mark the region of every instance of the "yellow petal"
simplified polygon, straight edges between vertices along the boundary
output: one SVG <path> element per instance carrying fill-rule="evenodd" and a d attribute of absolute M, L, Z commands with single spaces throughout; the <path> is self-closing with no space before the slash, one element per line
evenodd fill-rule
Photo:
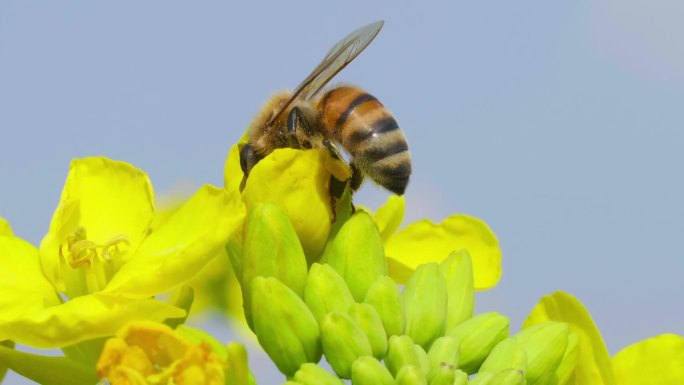
<path fill-rule="evenodd" d="M 615 355 L 613 359 L 613 366 L 617 383 L 621 385 L 680 384 L 684 384 L 684 337 L 673 334 L 664 334 L 635 343 L 625 348 Z"/>
<path fill-rule="evenodd" d="M 574 377 L 574 383 L 571 379 L 570 384 L 577 384 L 616 385 L 608 352 L 601 335 L 587 310 L 578 299 L 562 291 L 557 291 L 551 295 L 543 297 L 528 316 L 523 325 L 523 329 L 531 326 L 548 321 L 564 322 L 569 324 L 571 333 L 576 333 L 579 337 L 579 352 Z"/>
<path fill-rule="evenodd" d="M 410 224 L 390 238 L 385 244 L 385 252 L 387 257 L 392 259 L 399 264 L 407 267 L 413 271 L 421 264 L 432 262 L 441 263 L 453 250 L 466 249 L 472 258 L 475 289 L 487 289 L 497 285 L 501 275 L 501 251 L 499 247 L 497 238 L 485 223 L 479 219 L 465 215 L 452 215 L 439 224 L 434 223 L 427 219 Z M 400 283 L 405 283 L 401 276 L 393 276 L 389 274 Z"/>
<path fill-rule="evenodd" d="M 93 294 L 79 297 L 60 305 L 49 307 L 39 311 L 27 314 L 23 317 L 0 324 L 0 339 L 11 339 L 24 344 L 40 348 L 51 348 L 68 346 L 83 341 L 112 335 L 120 328 L 132 320 L 141 320 L 162 321 L 168 318 L 176 318 L 185 316 L 184 311 L 160 301 L 153 299 L 136 300 L 120 296 L 101 294 Z"/>
<path fill-rule="evenodd" d="M 401 196 L 391 195 L 385 204 L 379 208 L 373 217 L 374 221 L 378 227 L 382 241 L 385 242 L 394 234 L 401 224 L 403 220 L 405 211 L 405 199 Z"/>
<path fill-rule="evenodd" d="M 87 233 L 87 239 L 99 245 L 103 245 L 116 237 L 125 236 L 131 246 L 131 251 L 142 240 L 153 217 L 154 211 L 153 191 L 147 175 L 140 170 L 125 162 L 115 161 L 102 157 L 90 157 L 72 161 L 59 204 L 53 216 L 48 233 L 41 243 L 40 250 L 41 262 L 46 276 L 61 291 L 65 290 L 64 283 L 60 273 L 59 258 L 60 247 L 67 242 L 67 237 L 75 233 L 77 228 L 84 228 Z"/>
<path fill-rule="evenodd" d="M 229 199 L 225 190 L 205 184 L 194 196 L 155 231 L 147 237 L 135 254 L 127 263 L 122 266 L 106 287 L 105 291 L 137 298 L 143 298 L 167 291 L 189 280 L 209 263 L 225 245 L 228 239 L 244 220 L 244 213 L 241 207 Z"/>
<path fill-rule="evenodd" d="M 287 214 L 300 239 L 307 258 L 310 262 L 319 256 L 328 237 L 333 217 L 329 188 L 330 178 L 333 172 L 339 173 L 341 168 L 347 168 L 342 161 L 332 159 L 328 150 L 318 149 L 308 150 L 278 149 L 260 161 L 252 170 L 247 180 L 243 194 L 243 198 L 248 210 L 256 204 L 264 202 L 274 202 Z"/>
<path fill-rule="evenodd" d="M 13 235 L 12 229 L 11 228 L 9 224 L 4 218 L 0 217 L 0 235 L 9 235 L 9 236 Z"/>
<path fill-rule="evenodd" d="M 59 300 L 52 286 L 43 275 L 38 256 L 38 250 L 31 244 L 17 237 L 5 235 L 0 235 L 0 283 L 0 324 L 18 318 L 25 314 L 41 310 L 46 307 L 59 304 Z M 4 339 L 0 336 L 0 341 Z"/>

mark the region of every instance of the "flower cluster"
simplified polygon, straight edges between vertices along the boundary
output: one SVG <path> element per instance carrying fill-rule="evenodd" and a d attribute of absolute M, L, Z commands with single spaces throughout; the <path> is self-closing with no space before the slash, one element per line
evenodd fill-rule
<path fill-rule="evenodd" d="M 239 144 L 232 148 L 226 163 L 224 188 L 205 186 L 171 210 L 157 210 L 147 174 L 129 164 L 100 157 L 73 160 L 59 204 L 39 248 L 13 234 L 8 222 L 0 218 L 0 378 L 10 369 L 43 385 L 85 384 L 255 385 L 244 346 L 234 343 L 223 344 L 205 332 L 183 324 L 199 310 L 218 306 L 246 324 L 290 385 L 343 384 L 346 378 L 353 384 L 439 384 L 623 385 L 684 383 L 684 337 L 667 333 L 629 346 L 611 358 L 586 308 L 575 298 L 561 291 L 545 297 L 534 307 L 519 332 L 511 334 L 507 317 L 495 312 L 474 314 L 475 291 L 494 287 L 501 277 L 501 253 L 495 236 L 483 221 L 466 215 L 451 215 L 439 224 L 424 219 L 401 228 L 405 206 L 402 198 L 393 197 L 374 213 L 352 204 L 349 188 L 338 200 L 329 197 L 330 178 L 345 180 L 350 176 L 348 166 L 325 150 L 278 149 L 257 164 L 246 179 L 239 168 Z M 61 349 L 65 356 L 52 357 L 15 350 L 15 345 Z M 318 364 L 324 356 L 330 370 Z"/>

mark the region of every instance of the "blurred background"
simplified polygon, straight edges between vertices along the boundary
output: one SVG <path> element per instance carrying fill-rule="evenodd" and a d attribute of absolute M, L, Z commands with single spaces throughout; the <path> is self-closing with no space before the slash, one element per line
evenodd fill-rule
<path fill-rule="evenodd" d="M 503 253 L 504 276 L 497 288 L 477 294 L 477 312 L 496 310 L 510 317 L 515 331 L 541 296 L 562 289 L 586 303 L 612 354 L 633 342 L 665 332 L 684 334 L 684 250 L 684 182 L 682 172 L 684 161 L 684 3 L 680 1 L 605 0 L 592 2 L 436 2 L 429 4 L 408 1 L 324 3 L 298 1 L 267 4 L 253 3 L 153 1 L 139 2 L 0 2 L 0 215 L 10 222 L 16 234 L 38 245 L 47 230 L 72 158 L 100 155 L 128 161 L 149 173 L 159 197 L 209 184 L 222 185 L 225 156 L 267 96 L 275 90 L 296 87 L 336 41 L 358 27 L 382 18 L 387 22 L 375 42 L 335 79 L 363 86 L 393 111 L 410 142 L 415 172 L 407 192 L 407 222 L 427 217 L 439 222 L 451 213 L 465 213 L 484 219 L 498 236 Z M 283 380 L 263 354 L 251 349 L 252 366 L 261 384 L 279 383 Z M 247 338 L 231 330 L 220 317 L 208 317 L 199 323 L 222 340 Z M 374 208 L 385 201 L 387 192 L 367 184 L 355 201 Z M 7 383 L 25 383 L 15 375 L 7 378 Z"/>

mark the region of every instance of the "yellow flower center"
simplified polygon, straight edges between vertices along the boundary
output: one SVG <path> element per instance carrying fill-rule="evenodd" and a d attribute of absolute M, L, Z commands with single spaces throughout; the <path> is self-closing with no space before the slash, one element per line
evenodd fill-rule
<path fill-rule="evenodd" d="M 120 256 L 123 252 L 121 245 L 131 246 L 127 235 L 118 235 L 101 245 L 87 239 L 86 231 L 85 227 L 78 226 L 73 234 L 67 236 L 67 240 L 62 246 L 59 251 L 60 255 L 73 270 L 85 266 L 90 267 L 96 259 L 103 261 L 109 261 Z"/>
<path fill-rule="evenodd" d="M 86 227 L 78 226 L 73 233 L 67 236 L 65 242 L 61 244 L 59 252 L 63 265 L 62 272 L 66 285 L 66 296 L 71 298 L 103 289 L 124 261 L 124 257 L 130 246 L 128 235 L 118 235 L 101 244 L 88 239 Z"/>

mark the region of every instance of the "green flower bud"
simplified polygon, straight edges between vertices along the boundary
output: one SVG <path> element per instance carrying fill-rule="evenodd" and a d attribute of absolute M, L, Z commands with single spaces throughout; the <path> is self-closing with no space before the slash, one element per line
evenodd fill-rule
<path fill-rule="evenodd" d="M 411 365 L 407 365 L 402 368 L 397 375 L 395 380 L 397 385 L 428 385 L 428 383 L 425 374 L 418 367 Z"/>
<path fill-rule="evenodd" d="M 320 322 L 323 316 L 334 310 L 338 310 L 345 313 L 354 302 L 352 295 L 342 277 L 332 268 L 329 265 L 314 263 L 310 269 L 304 292 L 304 300 L 307 305 L 314 315 L 316 319 Z"/>
<path fill-rule="evenodd" d="M 577 364 L 579 349 L 578 345 L 579 343 L 579 338 L 577 334 L 571 333 L 568 337 L 568 344 L 561 362 L 556 371 L 558 381 L 557 385 L 565 385 L 573 374 Z"/>
<path fill-rule="evenodd" d="M 526 373 L 527 382 L 533 384 L 546 373 L 551 372 L 555 372 L 561 361 L 567 348 L 569 328 L 566 323 L 554 322 L 545 322 L 530 327 L 519 332 L 514 338 L 526 352 L 527 356 L 528 366 Z"/>
<path fill-rule="evenodd" d="M 468 382 L 468 385 L 489 385 L 491 380 L 494 376 L 494 373 L 489 372 L 485 372 L 483 373 L 479 373 L 478 375 Z"/>
<path fill-rule="evenodd" d="M 451 365 L 445 364 L 433 369 L 433 370 L 430 374 L 429 385 L 453 385 L 456 380 L 455 372 L 455 368 Z"/>
<path fill-rule="evenodd" d="M 479 373 L 488 372 L 496 373 L 505 369 L 512 368 L 523 371 L 527 371 L 527 356 L 525 351 L 514 338 L 510 337 L 498 343 L 492 350 L 479 369 Z"/>
<path fill-rule="evenodd" d="M 526 385 L 525 373 L 523 371 L 511 368 L 497 372 L 487 383 L 489 385 Z"/>
<path fill-rule="evenodd" d="M 300 383 L 292 380 L 289 380 L 282 384 L 285 385 L 304 385 Z"/>
<path fill-rule="evenodd" d="M 344 383 L 337 377 L 328 371 L 313 363 L 304 363 L 294 375 L 294 380 L 303 385 L 344 385 Z"/>
<path fill-rule="evenodd" d="M 379 362 L 376 358 L 368 356 L 358 358 L 354 363 L 353 362 L 351 379 L 353 385 L 394 385 L 395 383 L 391 374 L 387 368 Z"/>
<path fill-rule="evenodd" d="M 245 315 L 249 325 L 252 326 L 252 318 L 249 309 L 251 291 L 247 288 L 254 277 L 260 276 L 277 278 L 302 299 L 307 275 L 307 264 L 305 255 L 296 233 L 287 216 L 277 205 L 270 203 L 261 203 L 255 205 L 249 213 L 245 225 L 245 239 L 242 254 L 240 281 L 243 289 L 243 302 L 245 306 Z"/>
<path fill-rule="evenodd" d="M 467 385 L 469 378 L 468 374 L 460 369 L 456 369 L 454 373 L 455 377 L 455 381 L 454 379 L 453 385 Z"/>
<path fill-rule="evenodd" d="M 327 360 L 335 372 L 341 377 L 349 379 L 351 376 L 351 369 L 352 365 L 356 359 L 362 356 L 371 356 L 373 352 L 369 341 L 363 330 L 348 314 L 337 311 L 332 311 L 323 317 L 321 324 L 321 336 L 323 351 Z"/>
<path fill-rule="evenodd" d="M 302 364 L 309 362 L 318 362 L 321 357 L 321 343 L 318 325 L 312 313 L 298 295 L 288 287 L 275 278 L 256 277 L 252 280 L 251 289 L 253 299 L 251 304 L 254 326 L 254 330 L 260 344 L 281 372 L 287 376 L 293 376 Z"/>
<path fill-rule="evenodd" d="M 248 363 L 247 350 L 241 343 L 231 342 L 227 346 L 227 362 L 228 366 L 225 371 L 225 385 L 248 385 L 250 374 Z"/>
<path fill-rule="evenodd" d="M 385 331 L 388 337 L 395 335 L 403 335 L 405 328 L 405 321 L 402 301 L 400 292 L 394 281 L 389 276 L 381 276 L 371 286 L 367 292 L 364 301 L 374 307 L 381 319 Z"/>
<path fill-rule="evenodd" d="M 416 357 L 418 358 L 418 367 L 423 373 L 427 378 L 430 371 L 430 362 L 427 354 L 423 348 L 420 345 L 414 344 L 414 349 L 416 353 Z"/>
<path fill-rule="evenodd" d="M 456 327 L 448 331 L 446 335 L 454 337 L 460 346 L 459 353 L 459 368 L 469 374 L 473 374 L 477 371 L 492 349 L 501 341 L 508 337 L 509 333 L 509 319 L 506 317 L 495 312 L 489 312 L 478 315 L 462 323 Z"/>
<path fill-rule="evenodd" d="M 439 266 L 446 280 L 448 297 L 447 312 L 447 321 L 446 330 L 450 330 L 461 323 L 473 316 L 474 310 L 474 283 L 472 262 L 469 253 L 464 249 L 452 252 Z"/>
<path fill-rule="evenodd" d="M 379 276 L 387 276 L 387 266 L 381 239 L 375 224 L 367 213 L 359 211 L 346 221 L 322 255 L 321 260 L 331 266 L 343 277 L 357 302 L 362 302 L 369 288 Z"/>
<path fill-rule="evenodd" d="M 455 338 L 450 336 L 444 336 L 435 340 L 428 351 L 428 356 L 430 363 L 431 372 L 436 372 L 440 367 L 445 366 L 456 368 L 458 367 L 459 359 L 459 345 Z"/>
<path fill-rule="evenodd" d="M 421 365 L 418 358 L 414 344 L 410 337 L 404 335 L 400 336 L 395 335 L 390 337 L 388 343 L 388 351 L 384 360 L 387 367 L 394 376 L 396 377 L 401 369 L 406 366 L 411 365 L 417 368 Z"/>
<path fill-rule="evenodd" d="M 406 334 L 412 338 L 414 342 L 427 349 L 434 340 L 443 334 L 446 323 L 447 294 L 445 277 L 441 274 L 438 264 L 428 263 L 419 266 L 413 274 L 406 285 L 402 297 L 406 319 Z"/>
<path fill-rule="evenodd" d="M 383 327 L 380 317 L 375 309 L 371 305 L 354 303 L 349 309 L 348 313 L 364 331 L 370 343 L 373 352 L 373 356 L 378 359 L 382 359 L 386 355 L 388 343 L 387 340 L 387 336 Z"/>

